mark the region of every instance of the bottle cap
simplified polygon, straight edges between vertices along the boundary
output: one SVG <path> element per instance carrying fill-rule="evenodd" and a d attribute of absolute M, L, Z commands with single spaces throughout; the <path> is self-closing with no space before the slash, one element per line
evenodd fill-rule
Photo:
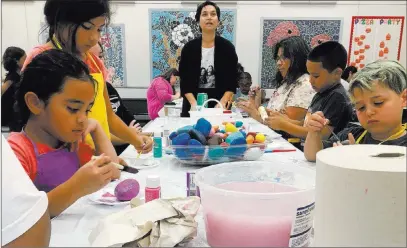
<path fill-rule="evenodd" d="M 151 175 L 147 177 L 146 182 L 146 187 L 149 188 L 156 188 L 160 187 L 160 177 L 157 175 Z"/>

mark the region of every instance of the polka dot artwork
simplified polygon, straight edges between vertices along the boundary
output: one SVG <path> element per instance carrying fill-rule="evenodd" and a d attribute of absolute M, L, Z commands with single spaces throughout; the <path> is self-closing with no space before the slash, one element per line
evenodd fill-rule
<path fill-rule="evenodd" d="M 262 26 L 263 33 L 262 38 L 262 52 L 261 59 L 262 57 L 261 78 L 261 84 L 262 88 L 273 88 L 275 75 L 277 70 L 275 61 L 273 59 L 273 51 L 272 47 L 280 40 L 291 36 L 301 36 L 311 48 L 326 41 L 332 40 L 339 41 L 341 28 L 341 20 L 326 19 L 322 20 L 311 19 L 307 20 L 301 19 L 296 20 L 290 19 L 285 20 L 279 19 L 263 19 Z"/>
<path fill-rule="evenodd" d="M 376 16 L 373 17 L 357 16 L 352 17 L 351 38 L 351 43 L 349 49 L 348 64 L 361 69 L 367 64 L 379 59 L 384 59 L 399 60 L 400 56 L 400 51 L 402 42 L 401 35 L 405 17 L 401 16 L 391 16 L 386 17 Z"/>

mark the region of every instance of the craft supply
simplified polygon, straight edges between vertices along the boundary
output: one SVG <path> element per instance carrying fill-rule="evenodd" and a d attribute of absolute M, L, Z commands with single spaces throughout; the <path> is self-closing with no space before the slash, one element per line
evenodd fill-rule
<path fill-rule="evenodd" d="M 276 149 L 272 150 L 265 150 L 264 153 L 269 153 L 284 152 L 294 152 L 297 150 L 293 149 Z"/>
<path fill-rule="evenodd" d="M 195 174 L 194 172 L 188 172 L 186 173 L 187 183 L 187 196 L 199 196 L 199 188 L 196 186 L 194 178 Z"/>
<path fill-rule="evenodd" d="M 153 152 L 154 158 L 161 158 L 162 156 L 162 140 L 161 133 L 159 132 L 155 132 L 153 140 L 154 140 L 154 145 Z"/>
<path fill-rule="evenodd" d="M 342 247 L 346 246 L 361 247 L 388 247 L 393 246 L 406 247 L 406 147 L 379 145 L 354 145 L 352 146 L 342 146 L 326 149 L 317 153 L 316 172 L 316 201 L 314 246 L 331 247 Z"/>
<path fill-rule="evenodd" d="M 264 107 L 265 106 L 260 106 L 258 109 L 258 110 L 263 121 L 263 123 L 268 116 L 267 112 Z"/>
<path fill-rule="evenodd" d="M 145 201 L 146 203 L 153 200 L 161 198 L 161 192 L 160 181 L 160 177 L 157 175 L 151 175 L 146 178 L 145 196 Z"/>
<path fill-rule="evenodd" d="M 138 195 L 140 188 L 140 186 L 137 180 L 133 179 L 125 179 L 116 186 L 114 191 L 116 198 L 120 201 L 129 201 Z"/>
<path fill-rule="evenodd" d="M 114 162 L 111 162 L 111 164 L 112 164 L 118 169 L 122 171 L 128 172 L 129 173 L 136 174 L 140 171 L 138 169 L 128 166 L 119 164 Z M 98 158 L 100 156 L 92 156 L 92 158 L 90 159 L 94 160 Z"/>
<path fill-rule="evenodd" d="M 205 93 L 198 93 L 197 98 L 197 110 L 199 110 L 203 107 L 207 107 L 202 105 L 204 104 L 203 103 L 208 100 L 208 95 Z"/>

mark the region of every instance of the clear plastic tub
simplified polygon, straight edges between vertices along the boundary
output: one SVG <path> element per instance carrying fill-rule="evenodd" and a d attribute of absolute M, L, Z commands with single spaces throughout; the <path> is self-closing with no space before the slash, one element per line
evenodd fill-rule
<path fill-rule="evenodd" d="M 315 174 L 314 170 L 289 164 L 275 164 L 263 161 L 254 162 L 239 162 L 219 164 L 204 168 L 198 171 L 195 177 L 196 183 L 199 188 L 203 210 L 208 244 L 213 247 L 269 247 L 308 246 L 312 227 L 312 215 L 314 207 Z"/>

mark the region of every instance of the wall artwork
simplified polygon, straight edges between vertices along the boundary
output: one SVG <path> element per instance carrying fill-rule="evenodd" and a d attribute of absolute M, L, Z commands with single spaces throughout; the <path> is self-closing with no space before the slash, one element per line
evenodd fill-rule
<path fill-rule="evenodd" d="M 160 10 L 155 9 L 150 11 L 150 24 L 151 60 L 151 76 L 153 78 L 163 73 L 170 68 L 178 68 L 179 60 L 181 55 L 181 51 L 184 45 L 189 41 L 200 36 L 199 27 L 195 20 L 195 11 L 193 10 L 182 9 Z M 220 22 L 217 33 L 234 44 L 236 29 L 236 10 L 222 10 L 221 14 Z"/>
<path fill-rule="evenodd" d="M 369 63 L 379 59 L 399 60 L 402 41 L 404 22 L 405 16 L 353 16 L 352 21 L 349 50 L 348 63 L 350 65 L 355 66 L 360 69 Z"/>
<path fill-rule="evenodd" d="M 116 87 L 126 87 L 126 67 L 125 60 L 126 62 L 125 41 L 125 28 L 124 24 L 110 24 L 106 30 L 101 34 L 101 43 L 104 49 L 104 56 L 105 60 L 104 63 L 108 73 L 108 77 L 107 81 L 111 83 Z"/>
<path fill-rule="evenodd" d="M 124 24 L 110 24 L 101 34 L 101 41 L 104 51 L 104 63 L 108 74 L 107 81 L 111 83 L 116 87 L 126 87 L 126 67 L 125 63 L 126 59 L 125 46 L 125 28 Z M 39 35 L 39 43 L 44 45 L 47 41 L 49 31 L 44 22 L 41 22 L 41 27 Z"/>
<path fill-rule="evenodd" d="M 282 39 L 292 36 L 301 36 L 311 48 L 314 47 L 323 42 L 332 40 L 335 41 L 339 41 L 341 37 L 342 25 L 342 19 L 337 18 L 335 19 L 308 19 L 304 18 L 298 19 L 269 19 L 264 18 L 262 21 L 261 59 L 260 78 L 262 88 L 273 88 L 275 84 L 274 80 L 277 69 L 276 64 L 273 58 L 273 46 Z"/>

